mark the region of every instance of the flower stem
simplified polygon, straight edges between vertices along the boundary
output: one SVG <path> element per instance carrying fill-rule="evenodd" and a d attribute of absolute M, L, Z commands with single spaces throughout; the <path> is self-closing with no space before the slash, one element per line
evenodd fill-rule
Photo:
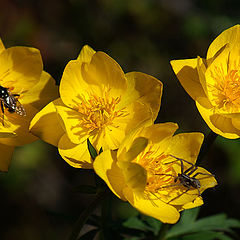
<path fill-rule="evenodd" d="M 81 214 L 77 221 L 76 222 L 74 226 L 71 234 L 69 238 L 69 240 L 75 240 L 77 239 L 82 228 L 86 221 L 90 215 L 97 207 L 108 194 L 109 193 L 108 189 L 105 189 L 105 190 L 98 192 L 95 197 Z"/>
<path fill-rule="evenodd" d="M 210 131 L 210 132 L 205 139 L 200 150 L 200 153 L 199 153 L 197 161 L 196 161 L 198 164 L 201 163 L 204 157 L 215 140 L 218 135 L 219 134 L 217 134 L 212 131 Z"/>

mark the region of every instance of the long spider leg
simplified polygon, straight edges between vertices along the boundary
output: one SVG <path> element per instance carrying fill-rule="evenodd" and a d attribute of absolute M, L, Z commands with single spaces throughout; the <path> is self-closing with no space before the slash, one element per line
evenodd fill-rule
<path fill-rule="evenodd" d="M 178 186 L 182 186 L 182 184 L 180 183 L 176 184 L 172 184 L 163 186 L 155 190 L 159 190 L 163 188 L 173 187 Z"/>
<path fill-rule="evenodd" d="M 210 177 L 214 177 L 214 175 L 213 174 L 203 173 L 199 172 L 194 175 L 193 174 L 194 179 L 197 175 L 205 175 Z"/>
<path fill-rule="evenodd" d="M 176 159 L 176 161 L 183 161 L 193 166 L 196 166 L 194 164 L 184 159 L 179 158 L 174 156 L 175 155 L 168 155 Z"/>
<path fill-rule="evenodd" d="M 191 167 L 186 170 L 185 170 L 184 174 L 187 174 L 189 176 L 193 174 L 198 168 L 198 166 L 194 165 Z M 189 173 L 189 171 L 190 171 L 190 172 Z"/>
<path fill-rule="evenodd" d="M 180 195 L 175 197 L 168 202 L 168 204 L 176 199 L 180 197 L 184 194 L 188 192 L 190 189 L 190 187 L 189 187 L 184 191 L 180 194 Z"/>

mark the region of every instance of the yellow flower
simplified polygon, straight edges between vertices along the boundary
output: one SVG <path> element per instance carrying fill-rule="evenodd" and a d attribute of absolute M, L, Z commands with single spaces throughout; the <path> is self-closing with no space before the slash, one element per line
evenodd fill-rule
<path fill-rule="evenodd" d="M 13 47 L 5 49 L 5 48 L 0 38 L 0 88 L 1 92 L 0 99 L 1 104 L 0 109 L 0 150 L 1 154 L 0 167 L 0 171 L 7 171 L 13 151 L 15 146 L 23 145 L 31 142 L 37 139 L 36 137 L 29 132 L 28 128 L 31 120 L 36 113 L 45 105 L 50 101 L 58 96 L 58 92 L 54 81 L 49 74 L 43 71 L 43 66 L 40 53 L 36 48 L 22 47 Z M 13 101 L 8 102 L 9 99 Z"/>
<path fill-rule="evenodd" d="M 178 126 L 173 123 L 165 123 L 137 128 L 125 138 L 118 151 L 107 150 L 102 152 L 95 160 L 93 165 L 95 171 L 107 184 L 114 194 L 123 200 L 127 201 L 141 212 L 145 214 L 167 223 L 175 223 L 179 218 L 179 211 L 190 208 L 196 207 L 204 203 L 200 195 L 204 190 L 217 184 L 215 179 L 209 172 L 202 168 L 195 166 L 196 159 L 204 136 L 200 133 L 189 133 L 173 135 Z M 191 178 L 189 187 L 187 187 L 189 175 Z M 184 170 L 181 170 L 181 162 L 183 165 Z M 184 171 L 187 176 L 182 176 Z"/>
<path fill-rule="evenodd" d="M 224 137 L 232 139 L 239 138 L 240 136 L 240 25 L 236 25 L 226 30 L 222 33 L 213 41 L 208 50 L 206 59 L 198 57 L 194 59 L 176 60 L 171 61 L 171 64 L 176 75 L 184 88 L 195 101 L 198 109 L 203 118 L 212 131 Z"/>
<path fill-rule="evenodd" d="M 52 102 L 36 115 L 31 124 L 31 131 L 45 141 L 58 147 L 60 154 L 64 160 L 74 167 L 85 168 L 92 168 L 92 160 L 87 148 L 87 140 L 88 138 L 95 148 L 99 151 L 101 147 L 104 149 L 117 149 L 120 143 L 128 132 L 139 123 L 144 120 L 150 118 L 154 121 L 156 119 L 160 106 L 162 91 L 162 83 L 152 76 L 138 72 L 132 72 L 125 74 L 119 65 L 113 59 L 103 52 L 96 52 L 87 45 L 83 47 L 77 60 L 73 60 L 68 63 L 64 71 L 60 84 L 60 98 Z"/>

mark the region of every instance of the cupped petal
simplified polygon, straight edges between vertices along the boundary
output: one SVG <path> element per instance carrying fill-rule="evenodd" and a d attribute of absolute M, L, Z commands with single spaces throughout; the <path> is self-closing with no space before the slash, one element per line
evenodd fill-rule
<path fill-rule="evenodd" d="M 144 137 L 145 137 L 150 140 L 152 144 L 154 144 L 158 143 L 167 138 L 173 136 L 173 135 L 178 128 L 178 126 L 176 123 L 168 122 L 166 123 L 160 123 L 151 125 L 142 129 L 141 136 Z"/>
<path fill-rule="evenodd" d="M 240 39 L 240 25 L 236 25 L 222 32 L 211 44 L 208 49 L 207 54 L 207 59 L 213 58 L 218 52 L 221 48 L 222 48 L 227 44 L 233 45 L 237 44 L 238 46 Z"/>
<path fill-rule="evenodd" d="M 102 86 L 104 88 L 111 89 L 111 94 L 113 98 L 123 95 L 127 88 L 127 84 L 125 76 L 123 71 L 118 63 L 113 59 L 109 56 L 103 52 L 95 52 L 97 53 L 93 55 L 91 62 L 87 66 L 85 63 L 82 73 L 83 78 L 90 84 L 92 83 L 95 84 Z M 121 94 L 118 93 L 123 93 Z"/>
<path fill-rule="evenodd" d="M 173 60 L 170 62 L 174 72 L 185 90 L 195 101 L 197 97 L 206 97 L 206 95 L 204 91 L 204 89 L 200 81 L 197 68 L 198 59 L 196 57 L 195 59 L 175 60 Z"/>
<path fill-rule="evenodd" d="M 212 109 L 206 109 L 196 102 L 196 105 L 201 115 L 206 123 L 212 131 L 226 138 L 233 139 L 239 138 L 240 136 L 240 130 L 236 129 L 233 124 L 232 121 L 232 119 L 223 115 L 219 114 L 215 114 Z"/>
<path fill-rule="evenodd" d="M 0 145 L 1 158 L 0 163 L 0 171 L 5 172 L 7 172 L 9 167 L 12 156 L 14 151 L 14 147 L 13 146 L 9 146 L 1 144 Z"/>
<path fill-rule="evenodd" d="M 149 139 L 149 143 L 151 143 L 153 148 L 157 151 L 164 151 L 168 145 L 168 143 L 167 139 L 169 139 L 174 133 L 177 129 L 178 125 L 174 123 L 165 123 L 153 124 L 152 120 L 151 119 L 147 119 L 139 124 L 135 125 L 135 128 L 131 128 L 133 129 L 127 134 L 119 148 L 118 153 L 118 159 L 123 160 L 124 162 L 126 152 L 128 152 L 134 140 L 139 137 L 143 137 Z M 161 142 L 166 139 L 165 144 Z"/>
<path fill-rule="evenodd" d="M 31 89 L 39 81 L 41 73 L 43 68 L 42 59 L 39 50 L 34 48 L 24 47 L 12 47 L 3 51 L 0 55 L 0 85 L 4 87 L 12 89 L 12 93 L 20 94 Z"/>
<path fill-rule="evenodd" d="M 186 210 L 184 209 L 189 209 L 201 206 L 204 203 L 202 197 L 200 197 L 202 196 L 198 197 L 195 199 L 193 200 L 195 201 L 189 202 L 187 203 L 182 206 L 176 206 L 179 211 Z"/>
<path fill-rule="evenodd" d="M 58 142 L 65 132 L 63 126 L 62 120 L 61 119 L 58 115 L 56 111 L 56 105 L 63 105 L 63 104 L 60 98 L 59 98 L 51 102 L 35 115 L 30 124 L 29 128 L 32 133 L 40 138 L 46 142 L 55 146 L 58 146 Z"/>
<path fill-rule="evenodd" d="M 121 108 L 126 106 L 135 101 L 137 101 L 143 104 L 147 107 L 151 109 L 153 116 L 153 120 L 155 120 L 158 114 L 160 108 L 162 95 L 163 85 L 159 80 L 154 77 L 144 73 L 138 72 L 132 72 L 125 74 L 128 83 L 128 87 L 126 92 L 122 98 L 122 100 L 118 107 Z"/>
<path fill-rule="evenodd" d="M 168 147 L 165 152 L 177 158 L 180 158 L 190 162 L 195 165 L 195 162 L 199 153 L 204 137 L 205 136 L 201 133 L 195 132 L 197 133 L 183 133 L 173 136 Z"/>
<path fill-rule="evenodd" d="M 126 201 L 126 199 L 122 192 L 125 187 L 127 187 L 122 171 L 118 166 L 116 162 L 117 162 L 116 155 L 116 151 L 106 150 L 96 157 L 95 161 L 94 159 L 93 167 L 98 176 L 102 178 L 114 194 L 121 199 L 125 201 Z"/>
<path fill-rule="evenodd" d="M 201 186 L 199 190 L 200 190 L 200 194 L 201 193 L 208 188 L 211 188 L 217 185 L 217 182 L 213 174 L 212 174 L 205 169 L 201 167 L 198 167 L 194 173 L 195 177 L 200 181 Z"/>
<path fill-rule="evenodd" d="M 79 144 L 85 141 L 89 136 L 88 129 L 84 128 L 84 127 L 81 123 L 83 118 L 82 114 L 68 107 L 63 104 L 59 105 L 55 105 L 57 112 L 62 120 L 62 121 L 64 124 L 64 128 L 70 140 L 75 144 Z"/>
<path fill-rule="evenodd" d="M 24 108 L 26 112 L 26 116 L 22 116 L 17 114 L 18 113 L 11 113 L 7 111 L 5 111 L 4 116 L 4 127 L 9 131 L 16 133 L 16 136 L 12 138 L 2 138 L 0 139 L 0 143 L 13 146 L 20 146 L 34 141 L 37 140 L 37 137 L 30 133 L 29 130 L 30 121 L 31 121 L 33 117 L 38 111 L 38 110 L 30 105 L 24 105 Z"/>
<path fill-rule="evenodd" d="M 89 63 L 91 60 L 93 56 L 93 55 L 97 52 L 90 47 L 91 46 L 85 45 L 84 45 L 80 52 L 79 56 L 78 56 L 77 60 L 79 60 L 83 62 Z"/>
<path fill-rule="evenodd" d="M 117 163 L 118 165 L 122 170 L 126 184 L 134 191 L 137 192 L 143 192 L 146 186 L 147 180 L 147 173 L 145 169 L 140 165 L 136 163 L 134 163 L 123 161 L 118 161 Z"/>
<path fill-rule="evenodd" d="M 197 61 L 197 69 L 200 82 L 204 91 L 206 95 L 207 97 L 208 95 L 206 83 L 205 74 L 207 67 L 207 65 L 206 60 L 198 56 Z"/>
<path fill-rule="evenodd" d="M 92 160 L 87 147 L 87 141 L 85 141 L 79 144 L 75 144 L 71 142 L 72 141 L 68 138 L 67 134 L 64 134 L 61 138 L 58 144 L 58 147 L 59 153 L 64 160 L 70 165 L 76 168 L 92 169 L 93 168 L 92 164 Z"/>
<path fill-rule="evenodd" d="M 120 66 L 111 58 L 106 54 L 102 52 L 98 52 L 93 55 L 91 62 L 88 63 L 77 60 L 70 61 L 67 65 L 64 71 L 60 85 L 60 94 L 63 101 L 66 105 L 72 108 L 77 108 L 81 103 L 83 98 L 87 100 L 91 96 L 105 97 L 106 92 L 110 92 L 111 97 L 119 97 L 123 94 L 127 87 L 125 76 Z"/>
<path fill-rule="evenodd" d="M 135 139 L 134 139 L 133 143 L 131 145 L 130 149 L 126 152 L 124 161 L 129 162 L 130 162 L 135 159 L 138 155 L 139 154 L 145 149 L 148 144 L 148 139 L 143 137 L 139 137 Z"/>
<path fill-rule="evenodd" d="M 5 50 L 5 48 L 1 38 L 0 39 L 0 55 L 1 53 L 1 52 Z"/>
<path fill-rule="evenodd" d="M 225 76 L 227 76 L 228 72 L 229 52 L 229 48 L 225 48 L 218 57 L 214 59 L 214 60 L 211 64 L 206 70 L 205 74 L 206 84 L 208 94 L 208 98 L 212 105 L 217 107 L 220 112 L 220 107 L 218 101 L 217 101 L 220 89 L 221 89 L 221 84 L 223 84 L 225 80 Z"/>
<path fill-rule="evenodd" d="M 144 214 L 155 218 L 159 220 L 164 223 L 168 223 L 173 224 L 177 222 L 180 216 L 180 215 L 176 208 L 170 205 L 163 202 L 159 199 L 153 200 L 148 199 L 144 194 L 135 193 L 129 188 L 125 188 L 124 190 L 124 194 L 126 198 L 133 207 L 134 207 Z"/>
<path fill-rule="evenodd" d="M 240 112 L 238 115 L 231 118 L 233 126 L 237 129 L 240 130 Z"/>
<path fill-rule="evenodd" d="M 51 76 L 51 75 L 44 71 L 43 70 L 39 81 L 33 88 L 32 88 L 24 94 L 22 96 L 19 101 L 21 101 L 21 104 L 30 104 L 35 107 L 35 108 L 40 109 L 51 101 L 58 98 L 59 96 L 58 89 L 58 85 L 57 87 L 55 81 Z"/>

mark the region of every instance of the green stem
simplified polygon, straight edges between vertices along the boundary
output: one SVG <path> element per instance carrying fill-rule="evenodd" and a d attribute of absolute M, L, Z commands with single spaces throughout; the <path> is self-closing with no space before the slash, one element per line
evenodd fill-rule
<path fill-rule="evenodd" d="M 161 228 L 156 238 L 156 240 L 165 240 L 165 237 L 168 230 L 170 226 L 170 224 L 162 224 Z"/>
<path fill-rule="evenodd" d="M 211 131 L 205 139 L 200 150 L 200 153 L 199 153 L 197 161 L 196 161 L 198 164 L 201 163 L 206 154 L 213 143 L 218 135 L 219 134 L 217 134 L 212 131 Z"/>
<path fill-rule="evenodd" d="M 92 202 L 87 206 L 81 214 L 77 221 L 76 222 L 73 228 L 73 230 L 69 238 L 69 240 L 75 240 L 77 239 L 82 228 L 86 221 L 90 215 L 108 194 L 110 192 L 107 190 L 103 191 L 98 192 Z"/>

